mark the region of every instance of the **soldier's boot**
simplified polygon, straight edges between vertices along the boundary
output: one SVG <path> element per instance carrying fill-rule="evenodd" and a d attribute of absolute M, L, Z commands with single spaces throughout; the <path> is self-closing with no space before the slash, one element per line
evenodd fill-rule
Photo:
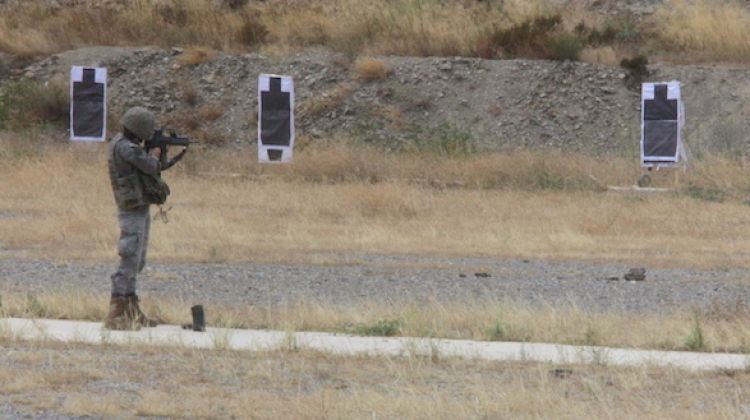
<path fill-rule="evenodd" d="M 131 313 L 132 317 L 136 324 L 143 327 L 154 327 L 162 323 L 161 320 L 147 317 L 140 308 L 139 303 L 139 299 L 137 295 L 133 294 L 127 296 L 128 302 L 128 309 Z"/>
<path fill-rule="evenodd" d="M 113 330 L 136 330 L 140 327 L 133 316 L 133 312 L 129 309 L 129 299 L 124 296 L 112 296 L 110 302 L 110 308 L 109 313 L 104 323 L 105 328 Z"/>

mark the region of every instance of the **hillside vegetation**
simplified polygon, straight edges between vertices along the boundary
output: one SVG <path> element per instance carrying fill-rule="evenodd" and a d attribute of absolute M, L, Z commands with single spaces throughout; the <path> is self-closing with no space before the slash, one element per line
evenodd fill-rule
<path fill-rule="evenodd" d="M 279 54 L 316 44 L 353 55 L 375 55 L 517 57 L 590 60 L 616 63 L 621 58 L 640 53 L 688 62 L 722 60 L 745 62 L 750 56 L 750 12 L 737 0 L 667 0 L 657 3 L 652 13 L 606 13 L 581 5 L 588 3 L 547 0 L 397 0 L 386 2 L 359 0 L 327 0 L 305 1 L 271 0 L 262 2 L 233 0 L 213 1 L 138 0 L 130 2 L 112 1 L 106 2 L 78 1 L 64 7 L 41 1 L 10 3 L 4 6 L 0 20 L 0 51 L 21 57 L 35 57 L 86 45 L 115 45 L 202 46 L 230 52 L 260 50 Z"/>

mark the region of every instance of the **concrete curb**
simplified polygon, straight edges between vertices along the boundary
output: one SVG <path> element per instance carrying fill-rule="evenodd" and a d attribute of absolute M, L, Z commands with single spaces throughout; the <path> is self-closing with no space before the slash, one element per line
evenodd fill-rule
<path fill-rule="evenodd" d="M 204 333 L 181 329 L 179 326 L 165 325 L 133 332 L 105 330 L 100 323 L 60 320 L 5 318 L 0 320 L 0 335 L 23 340 L 44 340 L 96 344 L 117 344 L 171 346 L 207 349 L 222 349 L 246 351 L 270 351 L 282 349 L 298 349 L 313 350 L 342 355 L 389 356 L 393 357 L 420 356 L 447 358 L 460 358 L 493 361 L 531 361 L 558 364 L 598 364 L 610 366 L 638 366 L 671 367 L 690 370 L 742 370 L 750 368 L 750 355 L 719 353 L 706 353 L 623 349 L 602 347 L 531 343 L 501 342 L 491 342 L 405 337 L 364 337 L 330 333 L 209 328 Z"/>

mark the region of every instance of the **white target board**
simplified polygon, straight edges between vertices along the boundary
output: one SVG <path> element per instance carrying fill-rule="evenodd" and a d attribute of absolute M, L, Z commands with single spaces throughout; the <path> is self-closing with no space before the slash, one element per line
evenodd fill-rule
<path fill-rule="evenodd" d="M 291 162 L 295 136 L 294 121 L 294 90 L 292 77 L 288 76 L 260 74 L 258 84 L 258 157 L 260 162 Z"/>
<path fill-rule="evenodd" d="M 685 154 L 682 134 L 684 125 L 684 107 L 681 97 L 681 87 L 678 81 L 658 83 L 643 83 L 642 88 L 641 121 L 641 139 L 640 146 L 642 167 L 672 166 L 678 163 Z"/>
<path fill-rule="evenodd" d="M 70 139 L 78 141 L 104 141 L 106 136 L 107 100 L 107 68 L 72 66 L 71 71 L 70 96 Z"/>

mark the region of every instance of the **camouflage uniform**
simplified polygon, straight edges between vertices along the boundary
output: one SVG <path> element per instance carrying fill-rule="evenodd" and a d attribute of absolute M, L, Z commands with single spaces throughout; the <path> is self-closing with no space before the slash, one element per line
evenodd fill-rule
<path fill-rule="evenodd" d="M 118 220 L 121 232 L 118 247 L 120 262 L 118 269 L 111 277 L 112 289 L 109 314 L 104 324 L 106 328 L 121 330 L 126 330 L 157 325 L 157 321 L 147 318 L 138 305 L 139 300 L 136 294 L 136 276 L 144 267 L 150 226 L 149 203 L 143 193 L 142 176 L 147 175 L 157 176 L 161 170 L 161 164 L 159 159 L 148 154 L 140 145 L 141 141 L 150 138 L 154 131 L 154 115 L 140 106 L 128 110 L 123 118 L 123 134 L 118 135 L 111 140 L 108 163 L 110 179 L 118 209 Z"/>
<path fill-rule="evenodd" d="M 144 203 L 131 208 L 124 208 L 118 205 L 118 219 L 121 233 L 118 245 L 118 253 L 121 259 L 117 272 L 111 276 L 112 282 L 112 294 L 123 296 L 135 294 L 136 290 L 136 275 L 144 269 L 150 226 L 149 204 Z M 111 141 L 110 151 L 110 174 L 114 177 L 123 178 L 134 174 L 138 171 L 152 175 L 158 175 L 160 171 L 160 163 L 158 158 L 149 155 L 134 141 L 119 135 Z M 116 189 L 116 181 L 112 179 L 113 185 Z"/>

